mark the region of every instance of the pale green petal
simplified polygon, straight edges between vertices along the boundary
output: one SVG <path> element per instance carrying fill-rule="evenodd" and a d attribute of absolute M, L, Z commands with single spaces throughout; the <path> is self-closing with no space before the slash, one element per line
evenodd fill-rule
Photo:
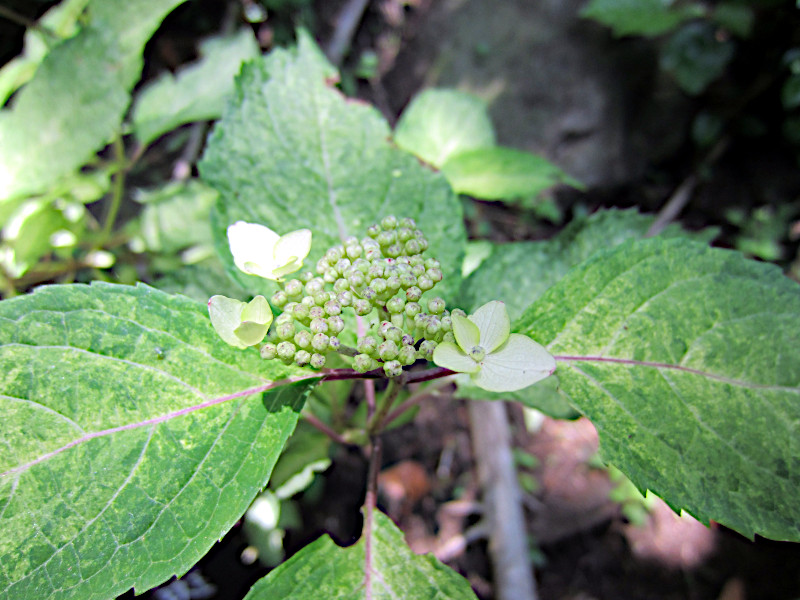
<path fill-rule="evenodd" d="M 469 318 L 478 328 L 480 332 L 480 345 L 485 349 L 487 353 L 491 353 L 508 339 L 510 330 L 510 321 L 504 303 L 499 301 L 491 301 L 478 308 Z"/>
<path fill-rule="evenodd" d="M 274 259 L 279 268 L 292 263 L 299 262 L 302 266 L 302 262 L 307 256 L 310 251 L 312 239 L 312 232 L 308 229 L 302 229 L 290 232 L 285 235 L 280 237 L 274 247 Z"/>
<path fill-rule="evenodd" d="M 545 348 L 528 337 L 520 334 L 511 334 L 506 343 L 495 352 L 488 355 L 482 363 L 480 371 L 472 375 L 475 384 L 488 391 L 501 392 L 513 391 L 525 388 L 547 377 L 553 373 L 556 367 L 555 361 Z"/>
<path fill-rule="evenodd" d="M 466 318 L 459 315 L 452 315 L 451 319 L 452 325 L 452 330 L 458 344 L 465 352 L 469 350 L 480 343 L 480 333 L 478 328 L 473 322 Z"/>
<path fill-rule="evenodd" d="M 303 264 L 302 260 L 296 260 L 273 270 L 273 273 L 277 279 L 281 279 L 286 275 L 295 272 L 301 268 Z"/>
<path fill-rule="evenodd" d="M 220 295 L 214 295 L 208 302 L 208 307 L 210 319 L 213 327 L 220 337 L 228 344 L 239 348 L 243 348 L 247 347 L 233 331 L 241 325 L 241 315 L 246 303 Z"/>
<path fill-rule="evenodd" d="M 236 266 L 245 273 L 258 275 L 270 279 L 276 279 L 271 276 L 273 268 L 280 265 L 276 265 L 274 259 L 274 250 L 279 238 L 278 234 L 263 225 L 249 223 L 239 221 L 228 227 L 227 233 L 230 249 Z"/>
<path fill-rule="evenodd" d="M 249 321 L 244 321 L 234 330 L 234 334 L 242 344 L 246 347 L 255 345 L 261 342 L 266 335 L 269 328 L 269 326 Z"/>
<path fill-rule="evenodd" d="M 241 322 L 249 321 L 269 327 L 273 319 L 273 315 L 269 304 L 264 296 L 258 295 L 251 300 L 244 308 L 241 313 Z"/>
<path fill-rule="evenodd" d="M 435 347 L 433 355 L 433 362 L 438 366 L 458 372 L 469 373 L 475 373 L 480 367 L 476 362 L 466 355 L 454 344 L 447 342 L 442 342 Z"/>

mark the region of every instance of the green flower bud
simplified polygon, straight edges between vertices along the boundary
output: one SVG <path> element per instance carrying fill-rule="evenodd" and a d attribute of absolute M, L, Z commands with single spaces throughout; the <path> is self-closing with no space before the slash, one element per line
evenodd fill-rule
<path fill-rule="evenodd" d="M 324 281 L 319 278 L 314 278 L 305 284 L 305 293 L 313 297 L 313 295 L 323 291 L 324 289 Z"/>
<path fill-rule="evenodd" d="M 339 273 L 335 268 L 330 268 L 324 272 L 323 277 L 324 281 L 330 284 L 334 283 L 339 277 Z"/>
<path fill-rule="evenodd" d="M 324 291 L 314 294 L 314 303 L 316 306 L 323 307 L 326 302 L 330 300 L 329 292 Z"/>
<path fill-rule="evenodd" d="M 387 289 L 393 292 L 398 291 L 402 287 L 402 283 L 400 277 L 396 275 L 392 275 L 386 279 Z"/>
<path fill-rule="evenodd" d="M 406 302 L 405 298 L 401 297 L 392 297 L 386 304 L 386 310 L 391 314 L 398 314 L 403 312 Z"/>
<path fill-rule="evenodd" d="M 361 258 L 354 261 L 352 267 L 353 268 L 364 274 L 368 272 L 371 265 L 371 262 L 365 259 Z"/>
<path fill-rule="evenodd" d="M 416 360 L 417 356 L 417 352 L 413 345 L 406 345 L 399 348 L 397 359 L 401 364 L 405 366 L 413 364 Z"/>
<path fill-rule="evenodd" d="M 398 225 L 398 221 L 396 217 L 392 215 L 390 215 L 383 218 L 380 223 L 381 227 L 385 230 L 390 230 L 395 229 Z"/>
<path fill-rule="evenodd" d="M 456 315 L 467 318 L 466 312 L 463 309 L 457 308 L 456 308 L 451 311 L 451 317 Z"/>
<path fill-rule="evenodd" d="M 305 304 L 300 303 L 295 305 L 291 313 L 294 318 L 302 322 L 306 322 L 309 318 L 309 307 Z"/>
<path fill-rule="evenodd" d="M 291 322 L 294 320 L 293 315 L 293 307 L 296 306 L 296 303 L 290 303 L 285 307 L 285 311 L 280 315 L 276 317 L 274 322 L 276 328 L 282 323 Z"/>
<path fill-rule="evenodd" d="M 414 255 L 409 257 L 409 263 L 412 267 L 420 265 L 424 265 L 424 260 L 421 256 L 417 255 Z"/>
<path fill-rule="evenodd" d="M 421 251 L 421 246 L 419 242 L 415 239 L 411 239 L 405 242 L 404 249 L 408 256 L 418 255 Z"/>
<path fill-rule="evenodd" d="M 270 300 L 271 304 L 280 308 L 284 307 L 289 301 L 287 292 L 280 290 L 271 296 Z"/>
<path fill-rule="evenodd" d="M 404 313 L 409 317 L 413 318 L 418 315 L 421 311 L 421 305 L 417 302 L 410 302 L 405 305 Z"/>
<path fill-rule="evenodd" d="M 339 273 L 343 273 L 352 266 L 351 260 L 347 258 L 342 258 L 335 264 L 334 269 Z"/>
<path fill-rule="evenodd" d="M 416 238 L 419 243 L 421 248 L 421 252 L 424 252 L 428 247 L 428 242 L 424 235 L 418 230 L 414 233 L 416 234 Z"/>
<path fill-rule="evenodd" d="M 345 278 L 338 278 L 333 287 L 335 292 L 340 293 L 344 292 L 349 290 L 350 286 L 349 281 Z"/>
<path fill-rule="evenodd" d="M 342 244 L 346 247 L 350 245 L 355 245 L 359 244 L 359 239 L 355 236 L 347 236 Z"/>
<path fill-rule="evenodd" d="M 300 303 L 304 305 L 310 309 L 311 308 L 315 305 L 314 301 L 313 296 L 308 295 L 303 297 Z"/>
<path fill-rule="evenodd" d="M 356 314 L 360 316 L 364 316 L 368 314 L 372 311 L 372 306 L 369 301 L 362 299 L 355 299 L 353 302 L 353 308 Z"/>
<path fill-rule="evenodd" d="M 354 260 L 360 257 L 363 253 L 363 249 L 361 245 L 352 244 L 354 245 L 348 245 L 345 249 L 346 254 L 349 259 Z"/>
<path fill-rule="evenodd" d="M 416 278 L 417 277 L 424 275 L 426 272 L 424 265 L 420 264 L 417 264 L 412 266 L 412 272 Z"/>
<path fill-rule="evenodd" d="M 371 238 L 376 238 L 382 231 L 380 226 L 376 224 L 372 224 L 374 225 L 369 226 L 366 231 L 367 235 Z"/>
<path fill-rule="evenodd" d="M 277 354 L 277 346 L 272 343 L 267 343 L 262 346 L 260 350 L 260 354 L 263 359 L 270 360 L 275 358 Z"/>
<path fill-rule="evenodd" d="M 444 312 L 445 306 L 445 302 L 441 297 L 436 297 L 428 300 L 427 304 L 428 310 L 431 314 L 438 315 Z"/>
<path fill-rule="evenodd" d="M 377 236 L 376 240 L 381 248 L 385 248 L 395 243 L 396 241 L 396 233 L 393 231 L 383 231 Z"/>
<path fill-rule="evenodd" d="M 361 296 L 367 301 L 371 302 L 377 298 L 377 292 L 372 288 L 368 286 L 361 292 Z"/>
<path fill-rule="evenodd" d="M 402 329 L 405 324 L 405 318 L 403 314 L 392 314 L 390 317 L 391 323 L 396 327 Z"/>
<path fill-rule="evenodd" d="M 469 348 L 467 355 L 477 362 L 480 362 L 484 360 L 486 356 L 486 352 L 484 348 L 480 345 L 476 345 Z"/>
<path fill-rule="evenodd" d="M 309 319 L 318 319 L 325 318 L 326 315 L 324 309 L 320 306 L 314 305 L 309 310 Z"/>
<path fill-rule="evenodd" d="M 305 330 L 301 330 L 294 335 L 294 343 L 299 347 L 304 349 L 310 347 L 312 339 L 312 335 L 309 331 Z"/>
<path fill-rule="evenodd" d="M 339 349 L 341 345 L 341 343 L 337 336 L 331 335 L 329 338 L 329 345 L 330 349 L 335 351 Z"/>
<path fill-rule="evenodd" d="M 413 346 L 414 344 L 414 337 L 409 334 L 404 334 L 401 339 L 401 344 L 405 346 Z"/>
<path fill-rule="evenodd" d="M 279 339 L 284 340 L 288 340 L 293 338 L 295 331 L 295 326 L 292 321 L 288 321 L 279 324 L 276 328 L 276 334 Z"/>
<path fill-rule="evenodd" d="M 310 366 L 316 369 L 320 369 L 323 368 L 326 362 L 326 357 L 321 354 L 317 353 L 312 353 L 310 361 Z"/>
<path fill-rule="evenodd" d="M 452 331 L 452 321 L 450 316 L 443 316 L 441 319 L 441 331 L 446 332 Z"/>
<path fill-rule="evenodd" d="M 336 299 L 341 306 L 344 307 L 351 306 L 353 299 L 353 294 L 349 291 L 345 290 L 339 292 L 336 297 Z"/>
<path fill-rule="evenodd" d="M 378 248 L 371 248 L 366 250 L 364 255 L 365 259 L 369 261 L 378 260 L 382 258 L 382 251 Z"/>
<path fill-rule="evenodd" d="M 333 265 L 342 258 L 342 251 L 337 247 L 332 247 L 327 251 L 325 255 L 325 259 L 329 265 Z"/>
<path fill-rule="evenodd" d="M 374 359 L 366 354 L 357 354 L 354 358 L 353 367 L 356 372 L 361 373 L 365 373 L 373 369 Z"/>
<path fill-rule="evenodd" d="M 308 365 L 311 359 L 311 355 L 308 351 L 304 350 L 299 350 L 295 355 L 294 359 L 296 364 L 301 367 Z"/>
<path fill-rule="evenodd" d="M 416 286 L 411 286 L 406 291 L 406 299 L 412 302 L 416 302 L 421 299 L 422 291 L 420 288 Z"/>
<path fill-rule="evenodd" d="M 420 345 L 419 352 L 420 356 L 427 360 L 431 360 L 435 349 L 437 345 L 436 341 L 428 340 L 424 340 Z"/>
<path fill-rule="evenodd" d="M 305 271 L 300 274 L 298 278 L 302 283 L 306 283 L 311 280 L 314 276 L 312 272 L 310 271 Z"/>
<path fill-rule="evenodd" d="M 413 231 L 406 227 L 398 228 L 397 233 L 398 242 L 404 243 L 412 239 L 413 235 Z"/>
<path fill-rule="evenodd" d="M 440 332 L 440 327 L 441 323 L 439 319 L 433 316 L 428 322 L 425 327 L 425 331 L 428 337 L 433 337 Z"/>
<path fill-rule="evenodd" d="M 403 252 L 403 246 L 399 244 L 395 243 L 386 248 L 385 253 L 388 257 L 395 258 L 399 257 Z"/>
<path fill-rule="evenodd" d="M 386 340 L 390 340 L 398 344 L 401 340 L 403 335 L 403 331 L 399 328 L 393 325 L 387 329 L 384 336 Z"/>
<path fill-rule="evenodd" d="M 378 344 L 377 340 L 372 336 L 365 336 L 358 339 L 357 346 L 358 352 L 367 355 L 374 356 L 377 350 Z"/>
<path fill-rule="evenodd" d="M 403 371 L 402 366 L 400 362 L 396 360 L 392 360 L 385 363 L 384 366 L 384 371 L 387 377 L 397 377 L 401 375 Z"/>
<path fill-rule="evenodd" d="M 311 345 L 313 349 L 319 352 L 324 352 L 328 350 L 329 346 L 329 336 L 324 333 L 317 333 L 312 337 L 311 341 Z"/>
<path fill-rule="evenodd" d="M 357 271 L 350 271 L 347 276 L 347 280 L 352 288 L 360 288 L 366 285 L 366 279 L 363 273 Z"/>
<path fill-rule="evenodd" d="M 416 230 L 417 225 L 415 221 L 411 218 L 404 218 L 399 221 L 399 226 L 402 227 L 407 228 L 411 230 Z"/>
<path fill-rule="evenodd" d="M 324 258 L 322 258 L 316 263 L 315 270 L 318 275 L 323 275 L 330 266 Z"/>
<path fill-rule="evenodd" d="M 455 344 L 456 340 L 454 335 L 452 332 L 448 332 L 443 335 L 442 342 L 447 342 Z"/>
<path fill-rule="evenodd" d="M 294 359 L 296 348 L 293 343 L 287 341 L 283 341 L 277 345 L 277 356 L 285 361 L 290 361 Z"/>
<path fill-rule="evenodd" d="M 325 319 L 320 318 L 312 319 L 309 327 L 313 333 L 327 333 L 328 329 L 328 324 Z"/>
<path fill-rule="evenodd" d="M 415 275 L 410 272 L 402 274 L 400 279 L 402 288 L 407 289 L 416 286 L 417 279 Z"/>
<path fill-rule="evenodd" d="M 417 286 L 422 290 L 425 291 L 432 289 L 434 287 L 434 283 L 427 275 L 423 275 L 418 278 Z"/>
<path fill-rule="evenodd" d="M 303 283 L 298 280 L 294 279 L 286 282 L 284 289 L 288 297 L 292 299 L 298 299 L 302 295 L 303 291 Z"/>
<path fill-rule="evenodd" d="M 370 283 L 369 287 L 373 289 L 377 293 L 375 294 L 380 294 L 386 291 L 387 287 L 386 280 L 381 278 L 374 278 Z"/>
<path fill-rule="evenodd" d="M 342 310 L 342 306 L 338 301 L 334 300 L 330 300 L 324 303 L 324 309 L 327 315 L 331 316 L 335 316 L 341 314 Z"/>
<path fill-rule="evenodd" d="M 340 333 L 345 327 L 344 321 L 341 316 L 332 316 L 327 319 L 327 322 L 330 332 L 336 334 Z"/>
<path fill-rule="evenodd" d="M 397 356 L 398 352 L 398 348 L 395 342 L 390 340 L 386 340 L 379 345 L 377 349 L 378 354 L 383 361 L 394 360 Z"/>
<path fill-rule="evenodd" d="M 384 273 L 385 265 L 383 260 L 374 260 L 370 265 L 370 267 L 366 275 L 367 280 L 371 281 L 377 278 L 382 278 Z"/>
<path fill-rule="evenodd" d="M 431 279 L 434 283 L 440 282 L 443 278 L 443 273 L 441 269 L 437 268 L 431 268 L 426 270 L 426 276 Z"/>

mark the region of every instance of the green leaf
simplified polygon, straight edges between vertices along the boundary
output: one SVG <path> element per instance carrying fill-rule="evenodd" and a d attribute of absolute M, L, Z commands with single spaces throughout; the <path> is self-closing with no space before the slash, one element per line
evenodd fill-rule
<path fill-rule="evenodd" d="M 495 133 L 485 104 L 481 99 L 469 94 L 455 90 L 431 89 L 422 92 L 416 96 L 402 114 L 395 129 L 394 140 L 398 146 L 414 154 L 433 166 L 442 167 L 450 156 L 463 151 L 494 146 L 495 142 Z"/>
<path fill-rule="evenodd" d="M 600 433 L 602 456 L 625 473 L 641 490 L 650 489 L 676 509 L 684 509 L 702 521 L 712 519 L 751 537 L 756 534 L 779 540 L 800 541 L 800 438 L 796 435 L 800 422 L 800 287 L 771 265 L 749 261 L 736 252 L 710 248 L 683 239 L 652 239 L 630 242 L 597 254 L 571 272 L 527 310 L 514 329 L 535 339 L 556 356 L 561 386 L 572 404 L 592 420 Z"/>
<path fill-rule="evenodd" d="M 182 69 L 174 76 L 168 72 L 142 89 L 135 103 L 133 113 L 133 126 L 135 134 L 142 144 L 148 144 L 161 135 L 185 123 L 219 118 L 223 112 L 225 98 L 233 91 L 233 78 L 239 71 L 243 61 L 256 58 L 260 55 L 259 47 L 250 29 L 243 29 L 238 33 L 230 36 L 210 38 L 201 45 L 200 54 L 202 58 L 195 63 Z"/>
<path fill-rule="evenodd" d="M 612 28 L 614 35 L 618 37 L 630 35 L 656 36 L 673 30 L 685 20 L 702 16 L 705 12 L 703 5 L 692 3 L 674 6 L 672 0 L 591 0 L 580 12 L 582 17 L 593 19 Z"/>
<path fill-rule="evenodd" d="M 682 89 L 689 94 L 697 95 L 703 92 L 707 86 L 722 75 L 734 54 L 735 46 L 731 40 L 719 39 L 716 28 L 712 24 L 703 22 L 693 22 L 685 25 L 672 36 L 664 47 L 660 60 L 661 68 L 673 75 Z"/>
<path fill-rule="evenodd" d="M 76 35 L 53 48 L 42 61 L 33 78 L 18 94 L 11 108 L 0 111 L 0 202 L 11 198 L 40 193 L 60 178 L 83 165 L 119 132 L 121 121 L 130 100 L 129 92 L 141 73 L 141 52 L 144 45 L 166 15 L 185 0 L 137 0 L 121 3 L 116 0 L 94 0 L 88 7 L 87 25 Z"/>
<path fill-rule="evenodd" d="M 642 237 L 653 223 L 653 216 L 638 213 L 635 209 L 623 210 L 612 209 L 597 212 L 590 216 L 576 219 L 555 237 L 545 241 L 509 243 L 495 246 L 493 251 L 463 283 L 459 300 L 462 307 L 469 312 L 491 300 L 502 300 L 512 321 L 521 315 L 524 309 L 562 278 L 570 268 L 584 261 L 597 251 L 617 245 L 628 239 Z M 689 234 L 676 225 L 670 225 L 660 235 L 664 237 L 683 236 L 710 241 L 716 233 L 715 229 Z"/>
<path fill-rule="evenodd" d="M 402 532 L 385 515 L 375 512 L 370 539 L 370 557 L 365 556 L 366 541 L 364 537 L 355 545 L 345 548 L 338 547 L 327 535 L 306 546 L 289 560 L 275 569 L 253 586 L 244 600 L 271 600 L 277 598 L 285 600 L 306 600 L 310 598 L 324 598 L 328 600 L 338 600 L 415 598 L 435 600 L 476 599 L 466 580 L 430 555 L 415 555 L 405 543 Z M 365 570 L 371 579 L 371 594 L 367 595 L 365 588 Z"/>
<path fill-rule="evenodd" d="M 500 400 L 517 402 L 526 407 L 536 409 L 556 419 L 574 419 L 580 415 L 569 403 L 559 387 L 559 379 L 555 374 L 528 387 L 518 390 L 503 392 L 490 392 L 478 387 L 472 380 L 469 375 L 458 375 L 455 380 L 457 385 L 455 397 L 467 399 L 489 401 Z"/>
<path fill-rule="evenodd" d="M 294 427 L 310 382 L 276 388 L 270 381 L 311 376 L 274 361 L 267 363 L 254 351 L 238 351 L 223 343 L 211 327 L 204 305 L 143 286 L 92 285 L 46 286 L 32 294 L 0 303 L 0 409 L 4 415 L 0 470 L 0 598 L 110 598 L 134 586 L 139 593 L 189 569 L 236 522 L 265 483 L 282 448 Z"/>
<path fill-rule="evenodd" d="M 465 151 L 452 155 L 441 168 L 455 192 L 486 200 L 509 200 L 536 196 L 545 190 L 561 183 L 581 189 L 582 185 L 567 175 L 559 168 L 542 157 L 522 151 L 503 147 L 492 147 Z"/>
<path fill-rule="evenodd" d="M 214 210 L 212 223 L 217 250 L 233 276 L 253 293 L 268 294 L 274 285 L 234 269 L 225 229 L 239 219 L 284 232 L 308 227 L 313 233 L 312 253 L 306 264 L 313 263 L 328 248 L 351 235 L 364 238 L 366 228 L 387 214 L 414 218 L 430 242 L 428 254 L 437 258 L 448 275 L 434 290 L 445 298 L 459 286 L 459 271 L 466 240 L 459 203 L 442 176 L 423 167 L 416 158 L 390 144 L 388 125 L 373 107 L 347 100 L 329 84 L 335 73 L 306 34 L 300 34 L 297 49 L 273 51 L 265 60 L 248 63 L 238 78 L 234 98 L 210 138 L 200 169 L 203 178 L 219 190 L 221 197 Z"/>

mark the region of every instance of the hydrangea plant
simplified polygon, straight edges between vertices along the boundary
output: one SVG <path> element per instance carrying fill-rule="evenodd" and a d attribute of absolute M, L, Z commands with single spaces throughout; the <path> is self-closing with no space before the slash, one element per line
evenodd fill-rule
<path fill-rule="evenodd" d="M 800 427 L 800 288 L 774 267 L 713 247 L 679 230 L 642 240 L 648 218 L 610 211 L 552 240 L 493 247 L 471 276 L 461 276 L 467 241 L 459 200 L 445 177 L 414 156 L 414 134 L 400 150 L 380 113 L 361 103 L 347 101 L 333 85 L 337 74 L 307 35 L 300 34 L 297 49 L 277 51 L 244 65 L 224 115 L 211 134 L 198 171 L 218 195 L 209 220 L 216 251 L 230 276 L 230 288 L 208 289 L 209 305 L 143 285 L 55 285 L 0 303 L 0 401 L 4 417 L 0 462 L 0 598 L 107 599 L 132 588 L 139 594 L 187 571 L 234 525 L 265 486 L 283 486 L 328 448 L 309 439 L 362 445 L 370 461 L 361 540 L 344 549 L 323 535 L 256 583 L 247 598 L 476 598 L 465 579 L 433 557 L 413 555 L 396 526 L 375 508 L 382 433 L 453 374 L 461 393 L 481 401 L 512 398 L 548 411 L 557 400 L 592 420 L 600 435 L 602 456 L 644 489 L 707 523 L 711 519 L 747 535 L 800 542 L 798 431 Z M 24 147 L 0 192 L 0 201 L 10 203 L 78 166 L 60 138 L 43 153 L 32 110 L 42 97 L 80 98 L 73 85 L 105 107 L 111 89 L 117 106 L 90 138 L 108 141 L 110 123 L 125 110 L 136 58 L 164 3 L 92 0 L 86 28 L 53 49 L 0 124 L 0 136 Z M 350 417 L 332 396 L 308 402 L 312 390 L 343 383 L 363 386 L 363 410 Z M 95 103 L 58 110 L 58 124 L 94 117 Z M 91 75 L 73 82 L 65 68 L 90 56 Z M 459 120 L 488 120 L 480 106 Z M 138 36 L 100 35 L 135 27 Z M 476 140 L 464 139 L 459 150 L 471 152 Z M 123 77 L 94 87 L 94 78 Z M 53 171 L 54 154 L 66 156 Z M 408 396 L 408 384 L 423 388 Z"/>

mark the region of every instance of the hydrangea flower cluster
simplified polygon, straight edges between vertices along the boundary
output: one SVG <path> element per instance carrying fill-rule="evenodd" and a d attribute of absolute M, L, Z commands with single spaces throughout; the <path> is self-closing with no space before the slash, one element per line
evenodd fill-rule
<path fill-rule="evenodd" d="M 332 351 L 352 357 L 352 368 L 361 374 L 381 368 L 387 377 L 397 377 L 418 359 L 429 360 L 450 370 L 469 374 L 478 386 L 491 391 L 509 391 L 523 388 L 553 373 L 556 363 L 544 348 L 526 336 L 510 333 L 509 319 L 502 302 L 490 302 L 468 317 L 460 308 L 448 312 L 443 298 L 428 294 L 444 277 L 439 260 L 424 256 L 429 243 L 413 219 L 388 216 L 368 228 L 365 238 L 350 237 L 328 249 L 316 263 L 315 272 L 305 270 L 292 280 L 284 277 L 300 269 L 311 248 L 311 231 L 301 229 L 281 236 L 261 225 L 238 222 L 227 229 L 235 264 L 244 272 L 276 281 L 280 289 L 268 301 L 261 295 L 247 303 L 217 295 L 209 299 L 209 312 L 214 328 L 226 343 L 242 348 L 260 344 L 270 331 L 268 341 L 259 348 L 264 359 L 321 369 Z M 357 337 L 356 348 L 345 347 L 338 338 L 351 314 L 361 317 L 369 328 Z M 283 311 L 274 320 L 269 304 Z"/>
<path fill-rule="evenodd" d="M 302 272 L 298 278 L 280 282 L 281 289 L 270 298 L 270 303 L 284 311 L 276 318 L 272 339 L 261 348 L 262 357 L 317 368 L 325 366 L 327 352 L 336 351 L 354 355 L 353 368 L 361 373 L 382 367 L 389 378 L 400 375 L 403 368 L 421 358 L 430 359 L 437 344 L 446 339 L 454 341 L 451 318 L 441 297 L 422 298 L 423 293 L 433 289 L 444 277 L 438 260 L 422 256 L 428 247 L 428 241 L 412 219 L 389 216 L 367 229 L 367 235 L 361 239 L 349 236 L 342 245 L 330 247 L 317 263 L 315 272 Z M 370 329 L 357 339 L 356 349 L 343 349 L 338 336 L 345 327 L 344 316 L 349 311 L 369 321 Z"/>

